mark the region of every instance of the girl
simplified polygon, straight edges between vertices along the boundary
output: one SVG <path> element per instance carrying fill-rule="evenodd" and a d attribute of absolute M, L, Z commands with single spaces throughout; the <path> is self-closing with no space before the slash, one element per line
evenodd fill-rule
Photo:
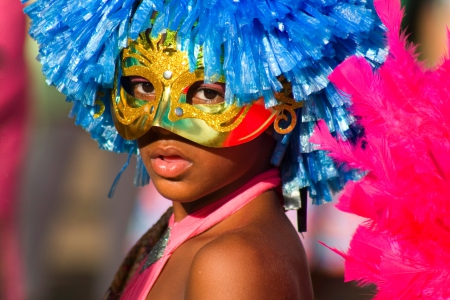
<path fill-rule="evenodd" d="M 308 141 L 316 120 L 324 119 L 333 133 L 344 139 L 356 138 L 359 130 L 351 125 L 354 120 L 345 110 L 349 102 L 328 83 L 327 75 L 340 62 L 353 53 L 363 55 L 375 65 L 384 59 L 385 52 L 382 46 L 383 29 L 369 2 L 335 1 L 211 1 L 73 1 L 38 0 L 25 9 L 32 19 L 31 34 L 41 45 L 39 58 L 49 82 L 58 87 L 74 104 L 71 115 L 87 130 L 103 149 L 137 155 L 136 186 L 147 183 L 150 175 L 159 193 L 173 201 L 173 206 L 130 252 L 107 294 L 106 299 L 312 299 L 311 285 L 302 244 L 284 214 L 284 209 L 306 209 L 299 190 L 307 187 L 315 204 L 331 200 L 331 191 L 339 190 L 347 179 L 357 177 L 357 173 L 338 169 L 322 151 L 316 151 Z"/>

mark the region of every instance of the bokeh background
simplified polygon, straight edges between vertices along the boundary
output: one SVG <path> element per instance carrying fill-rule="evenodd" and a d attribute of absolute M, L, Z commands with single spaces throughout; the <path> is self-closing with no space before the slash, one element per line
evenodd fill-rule
<path fill-rule="evenodd" d="M 13 187 L 15 192 L 8 196 L 0 194 L 5 205 L 0 205 L 2 219 L 0 223 L 0 300 L 100 299 L 105 291 L 127 250 L 133 243 L 158 217 L 170 203 L 166 200 L 158 198 L 152 186 L 140 190 L 133 187 L 134 161 L 125 171 L 116 189 L 115 197 L 108 199 L 107 195 L 113 181 L 126 160 L 126 155 L 118 155 L 98 150 L 95 142 L 80 128 L 73 125 L 73 120 L 67 117 L 72 106 L 52 87 L 47 86 L 36 61 L 37 45 L 27 37 L 25 41 L 24 53 L 29 79 L 20 80 L 20 89 L 26 96 L 17 94 L 14 99 L 0 98 L 0 149 L 6 144 L 8 133 L 18 135 L 8 128 L 14 110 L 3 115 L 6 101 L 26 108 L 26 118 L 13 118 L 16 123 L 12 128 L 25 128 L 20 146 L 6 152 L 0 152 L 0 193 L 5 186 Z M 343 283 L 343 263 L 339 256 L 319 244 L 318 240 L 340 249 L 346 250 L 352 233 L 361 219 L 337 211 L 333 204 L 309 209 L 309 230 L 304 239 L 310 263 L 316 300 L 341 299 L 370 299 L 374 293 L 373 287 L 360 288 L 354 283 Z M 417 42 L 419 55 L 430 67 L 439 62 L 446 48 L 446 25 L 450 23 L 450 0 L 410 0 L 403 2 L 407 13 L 404 23 L 412 41 Z M 13 3 L 17 6 L 18 0 L 0 0 L 0 92 L 10 87 L 6 80 L 12 76 L 8 68 L 16 69 L 20 67 L 19 61 L 12 61 L 5 49 L 13 43 L 20 44 L 26 33 L 18 30 L 14 41 L 6 34 L 8 26 L 1 20 L 10 17 Z M 12 156 L 21 158 L 15 167 L 19 172 L 17 178 L 8 175 L 5 166 Z M 16 26 L 22 26 L 27 20 L 18 18 Z M 295 215 L 290 214 L 294 222 Z"/>

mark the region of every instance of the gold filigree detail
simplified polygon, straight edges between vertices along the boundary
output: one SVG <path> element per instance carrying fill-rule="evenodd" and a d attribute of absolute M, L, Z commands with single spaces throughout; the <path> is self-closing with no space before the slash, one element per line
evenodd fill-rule
<path fill-rule="evenodd" d="M 122 55 L 123 66 L 122 71 L 122 76 L 138 76 L 147 79 L 155 88 L 155 101 L 146 101 L 134 97 L 125 92 L 122 87 L 120 90 L 120 98 L 112 97 L 113 106 L 117 120 L 122 124 L 127 126 L 134 123 L 139 119 L 143 121 L 136 124 L 144 124 L 142 129 L 134 128 L 140 132 L 135 134 L 138 136 L 149 129 L 154 118 L 164 91 L 164 86 L 170 86 L 176 78 L 185 72 L 189 72 L 187 57 L 185 53 L 175 51 L 173 43 L 174 39 L 165 35 L 161 35 L 156 39 L 147 39 L 142 33 L 136 41 L 129 40 L 129 47 L 123 50 Z M 172 76 L 168 79 L 163 76 L 165 70 L 172 72 Z M 116 77 L 114 90 L 120 88 L 120 83 Z M 141 119 L 146 115 L 146 119 Z"/>
<path fill-rule="evenodd" d="M 284 134 L 291 132 L 294 128 L 297 122 L 297 116 L 295 112 L 295 109 L 302 107 L 304 103 L 295 101 L 292 96 L 292 88 L 290 83 L 282 76 L 279 79 L 282 84 L 283 88 L 280 93 L 275 93 L 275 98 L 282 103 L 273 107 L 277 112 L 277 116 L 274 122 L 274 128 L 277 133 Z M 288 122 L 288 117 L 287 113 L 289 113 L 291 118 L 291 122 L 288 127 L 283 128 L 278 124 L 283 120 Z"/>
<path fill-rule="evenodd" d="M 240 124 L 247 114 L 252 105 L 252 104 L 241 107 L 237 107 L 235 103 L 225 109 L 225 105 L 223 102 L 224 109 L 221 113 L 211 114 L 207 113 L 193 105 L 185 103 L 181 103 L 177 101 L 180 97 L 183 89 L 204 78 L 204 74 L 202 69 L 199 69 L 192 73 L 186 73 L 179 77 L 174 83 L 172 87 L 170 109 L 168 117 L 170 121 L 175 122 L 182 119 L 190 118 L 194 118 L 203 120 L 216 131 L 221 132 L 227 132 L 233 130 Z M 182 115 L 178 116 L 176 112 L 177 107 L 182 110 Z"/>
<path fill-rule="evenodd" d="M 146 104 L 140 107 L 131 107 L 124 104 L 124 102 L 128 103 L 134 100 L 134 96 L 128 95 L 122 88 L 121 93 L 121 100 L 126 99 L 125 101 L 121 101 L 114 106 L 115 111 L 118 119 L 122 124 L 127 125 L 131 124 L 135 120 L 143 115 L 147 114 L 150 120 L 153 120 L 157 108 L 159 103 L 160 102 L 156 100 L 152 101 L 146 101 L 145 100 Z"/>
<path fill-rule="evenodd" d="M 173 39 L 175 39 L 170 35 L 159 35 L 159 38 L 147 40 L 148 45 L 148 49 L 143 47 L 141 40 L 145 38 L 141 36 L 135 41 L 130 40 L 129 44 L 129 48 L 123 50 L 124 72 L 128 70 L 128 74 L 133 73 L 128 69 L 133 66 L 142 68 L 142 72 L 134 75 L 144 77 L 154 84 L 157 82 L 162 82 L 164 86 L 170 86 L 180 75 L 189 71 L 188 59 L 186 53 L 181 51 L 176 51 Z M 165 78 L 163 75 L 165 71 L 170 71 L 172 74 L 171 78 Z M 133 59 L 139 62 L 139 66 L 136 63 L 128 59 Z"/>
<path fill-rule="evenodd" d="M 97 111 L 93 116 L 94 119 L 96 119 L 103 115 L 103 114 L 105 110 L 105 104 L 102 102 L 101 98 L 105 96 L 105 93 L 103 92 L 99 92 L 97 93 L 98 97 L 93 104 L 99 107 L 98 113 Z"/>
<path fill-rule="evenodd" d="M 169 31 L 155 38 L 151 38 L 148 32 L 142 33 L 136 41 L 129 40 L 129 47 L 122 51 L 122 67 L 121 71 L 123 77 L 136 76 L 147 79 L 154 87 L 155 98 L 151 101 L 145 101 L 128 94 L 121 85 L 117 73 L 113 94 L 111 99 L 115 125 L 121 135 L 127 139 L 136 139 L 143 135 L 152 126 L 169 126 L 172 131 L 183 136 L 190 136 L 189 131 L 194 127 L 201 131 L 203 137 L 197 140 L 202 140 L 209 134 L 214 142 L 207 145 L 218 146 L 227 138 L 227 133 L 238 127 L 245 118 L 253 104 L 238 108 L 236 104 L 228 105 L 223 103 L 214 108 L 210 105 L 194 105 L 187 103 L 183 95 L 193 83 L 204 80 L 204 70 L 200 68 L 190 72 L 187 52 L 176 50 L 176 32 Z M 224 77 L 220 76 L 217 82 L 224 82 Z"/>
<path fill-rule="evenodd" d="M 142 100 L 143 102 L 147 102 L 153 104 L 153 105 L 157 104 L 162 96 L 164 88 L 163 84 L 159 81 L 157 79 L 158 76 L 150 69 L 142 66 L 134 66 L 126 68 L 123 71 L 123 76 L 138 76 L 147 79 L 153 86 L 155 90 L 155 99 L 154 101 Z M 129 103 L 129 105 L 134 106 L 136 105 Z"/>
<path fill-rule="evenodd" d="M 163 95 L 165 89 L 170 89 L 170 108 L 168 118 L 172 122 L 188 118 L 194 118 L 203 120 L 214 129 L 219 132 L 227 132 L 236 128 L 242 122 L 252 105 L 248 105 L 243 108 L 238 107 L 234 104 L 228 107 L 219 113 L 213 114 L 208 113 L 191 104 L 179 102 L 181 94 L 185 88 L 190 86 L 195 82 L 204 80 L 204 73 L 203 69 L 197 69 L 191 73 L 189 69 L 187 56 L 185 52 L 175 50 L 175 33 L 168 31 L 165 35 L 161 35 L 156 39 L 145 39 L 145 49 L 141 40 L 145 38 L 141 36 L 135 41 L 130 41 L 130 47 L 123 50 L 123 59 L 124 63 L 123 72 L 123 76 L 138 76 L 146 79 L 153 84 L 155 91 L 155 102 L 161 101 L 167 101 Z M 124 125 L 128 125 L 144 113 L 142 108 L 131 108 L 124 103 L 119 107 L 115 107 L 118 120 Z M 171 71 L 171 78 L 164 77 L 164 71 Z M 177 108 L 182 110 L 182 115 L 177 115 L 175 111 Z M 223 82 L 225 78 L 221 77 L 218 81 Z M 157 102 L 151 104 L 157 107 Z M 121 94 L 122 102 L 125 97 Z"/>

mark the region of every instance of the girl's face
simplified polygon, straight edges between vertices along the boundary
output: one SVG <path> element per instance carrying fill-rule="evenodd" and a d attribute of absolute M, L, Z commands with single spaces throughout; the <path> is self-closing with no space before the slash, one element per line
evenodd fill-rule
<path fill-rule="evenodd" d="M 188 140 L 165 129 L 153 126 L 145 135 L 138 139 L 138 143 L 143 161 L 157 190 L 165 197 L 175 202 L 188 203 L 196 202 L 195 207 L 200 207 L 223 197 L 240 187 L 259 173 L 272 168 L 269 162 L 275 146 L 275 141 L 267 131 L 251 141 L 234 147 L 218 148 L 213 148 L 200 145 Z"/>
<path fill-rule="evenodd" d="M 167 36 L 150 39 L 144 34 L 122 52 L 122 66 L 117 75 L 112 101 L 116 128 L 125 139 L 137 139 L 143 161 L 155 186 L 163 196 L 176 202 L 193 204 L 192 209 L 218 199 L 235 190 L 260 173 L 270 168 L 270 159 L 276 142 L 269 134 L 264 133 L 272 124 L 278 112 L 272 109 L 266 109 L 262 98 L 242 107 L 225 102 L 225 85 L 223 79 L 217 78 L 217 83 L 204 83 L 204 71 L 201 66 L 192 72 L 189 67 L 187 53 L 175 49 Z"/>

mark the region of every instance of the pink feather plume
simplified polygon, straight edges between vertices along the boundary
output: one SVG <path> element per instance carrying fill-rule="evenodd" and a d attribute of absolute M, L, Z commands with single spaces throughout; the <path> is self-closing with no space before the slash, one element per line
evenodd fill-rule
<path fill-rule="evenodd" d="M 427 69 L 417 60 L 413 46 L 407 44 L 406 36 L 399 30 L 403 13 L 399 0 L 375 0 L 375 6 L 380 17 L 388 29 L 387 39 L 390 50 L 387 60 L 378 70 L 374 70 L 362 57 L 351 57 L 340 65 L 330 76 L 330 80 L 341 90 L 351 96 L 353 104 L 352 109 L 353 114 L 360 117 L 359 123 L 365 128 L 365 137 L 356 145 L 334 139 L 323 124 L 319 124 L 312 141 L 329 152 L 331 157 L 339 163 L 366 171 L 367 175 L 361 181 L 348 183 L 337 206 L 340 210 L 366 217 L 367 221 L 358 228 L 354 235 L 348 252 L 344 253 L 334 250 L 345 258 L 346 270 L 346 280 L 356 280 L 363 284 L 376 284 L 378 292 L 374 299 L 378 300 L 407 299 L 450 299 L 450 59 L 444 58 L 440 66 L 432 70 Z"/>

